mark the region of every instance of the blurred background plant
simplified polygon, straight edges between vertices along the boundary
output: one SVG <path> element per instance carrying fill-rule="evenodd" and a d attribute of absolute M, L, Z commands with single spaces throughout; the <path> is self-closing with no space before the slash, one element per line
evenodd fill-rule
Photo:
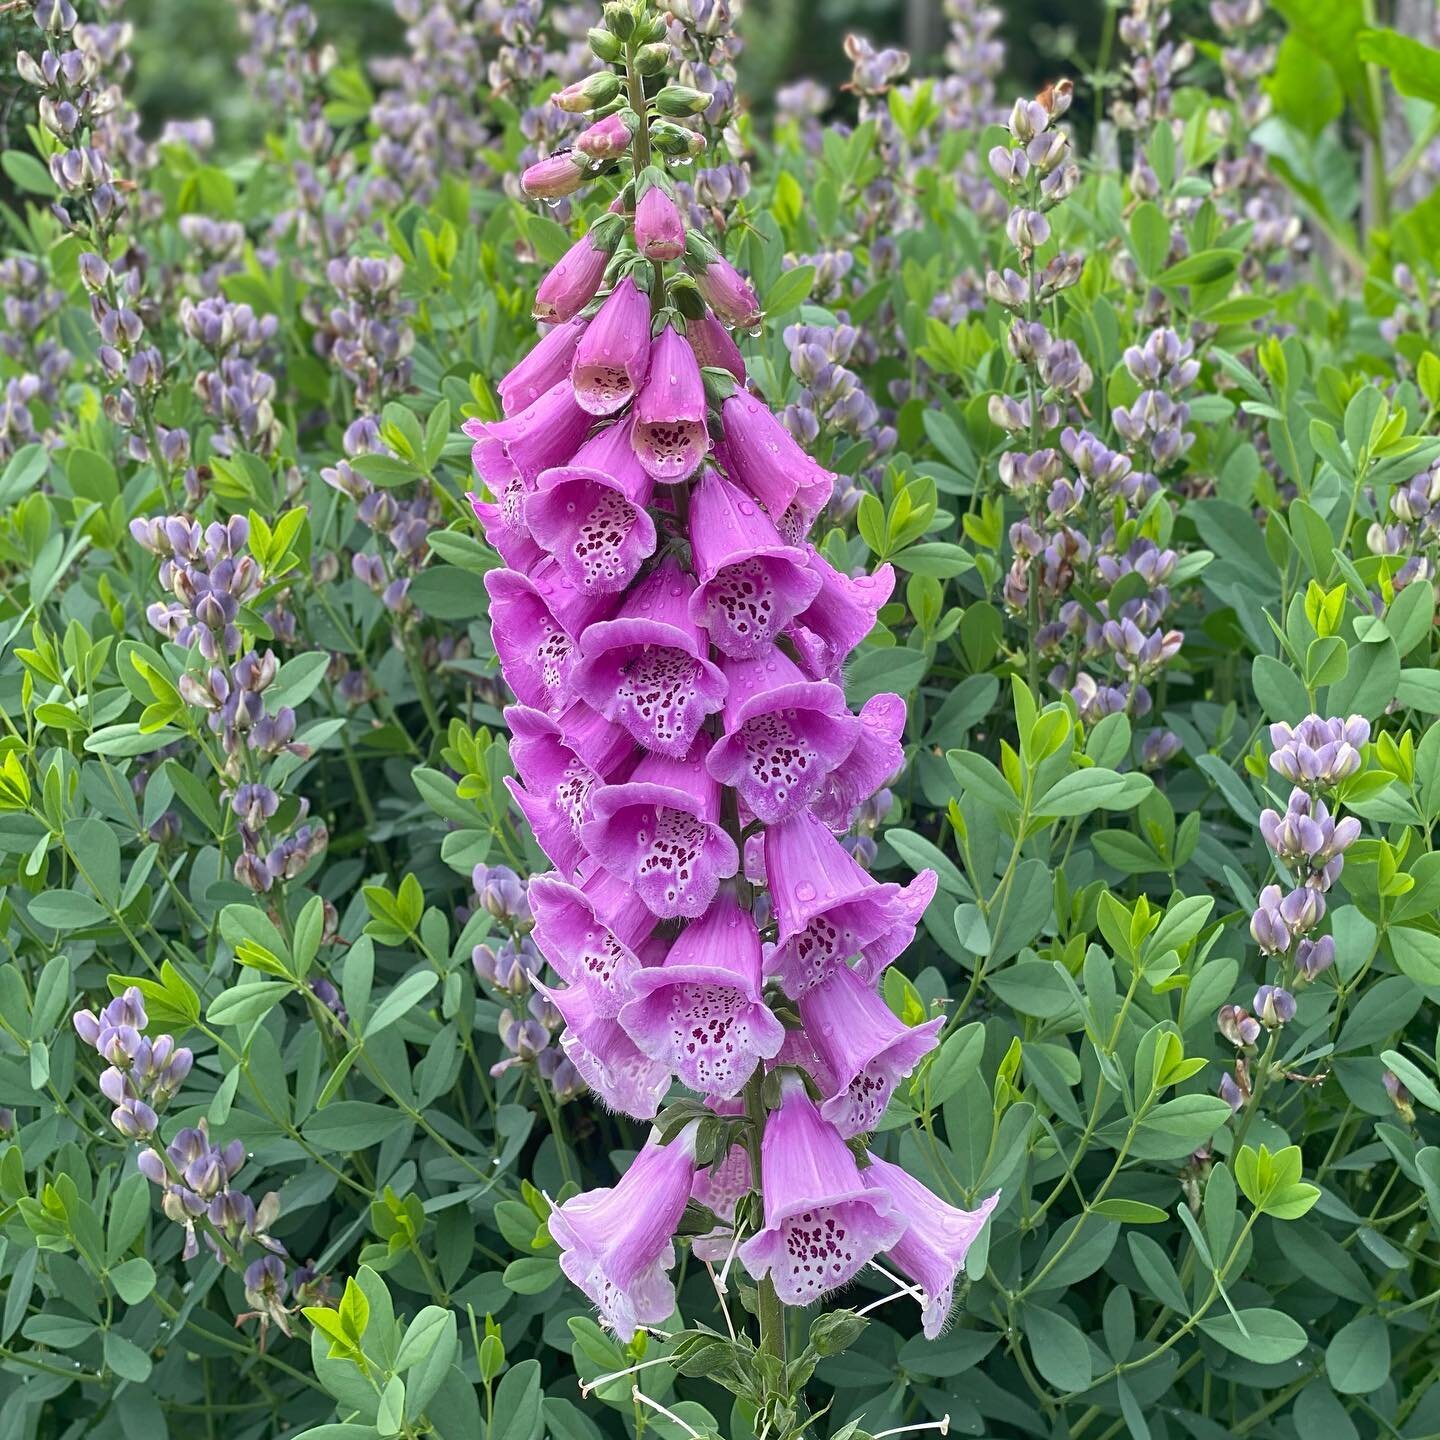
<path fill-rule="evenodd" d="M 907 698 L 906 764 L 842 838 L 882 883 L 933 868 L 940 890 L 883 994 L 905 1025 L 943 1019 L 939 1049 L 898 1089 L 871 1144 L 955 1206 L 1002 1195 L 959 1280 L 950 1330 L 932 1344 L 889 1281 L 858 1282 L 844 1326 L 806 1334 L 808 1433 L 860 1437 L 925 1426 L 989 1435 L 1439 1434 L 1434 1216 L 1439 1213 L 1440 699 L 1433 617 L 1440 531 L 1440 347 L 1436 343 L 1440 69 L 1430 5 L 1352 0 L 1101 5 L 693 1 L 673 6 L 665 59 L 711 103 L 671 126 L 679 198 L 757 289 L 767 324 L 716 348 L 838 482 L 814 540 L 847 573 L 893 565 L 897 587 L 842 677 L 852 707 L 890 690 Z M 564 149 L 577 124 L 550 96 L 595 69 L 586 44 L 598 7 L 535 1 L 29 0 L 0 7 L 0 37 L 17 59 L 0 88 L 0 1285 L 0 1436 L 417 1437 L 752 1436 L 756 1414 L 714 1382 L 693 1327 L 724 1327 L 723 1298 L 686 1241 L 676 1275 L 686 1348 L 657 1327 L 621 1345 L 561 1277 L 549 1208 L 624 1171 L 646 1131 L 596 1100 L 567 1056 L 523 883 L 548 865 L 515 802 L 484 577 L 498 565 L 464 497 L 476 485 L 460 424 L 518 409 L 496 386 L 540 339 L 530 300 L 600 213 L 581 195 L 521 196 L 519 171 Z"/>

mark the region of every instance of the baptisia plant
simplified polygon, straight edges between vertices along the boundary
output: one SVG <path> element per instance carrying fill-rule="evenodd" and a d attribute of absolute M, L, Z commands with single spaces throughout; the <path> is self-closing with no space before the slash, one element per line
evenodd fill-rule
<path fill-rule="evenodd" d="M 925 1333 L 937 1336 L 951 1308 L 954 1280 L 996 1197 L 970 1213 L 952 1207 L 866 1147 L 894 1089 L 936 1044 L 939 1019 L 911 1028 L 891 1013 L 876 986 L 907 945 L 937 883 L 929 871 L 904 886 L 874 881 L 841 839 L 902 763 L 903 700 L 883 693 L 852 713 L 839 681 L 894 585 L 891 569 L 855 577 L 833 568 L 808 538 L 835 485 L 752 390 L 733 334 L 761 324 L 760 302 L 744 277 L 683 217 L 667 166 L 696 154 L 707 94 L 666 81 L 665 20 L 644 1 L 608 5 L 591 47 L 608 67 L 554 97 L 590 120 L 573 147 L 524 173 L 529 192 L 559 198 L 597 181 L 613 188 L 613 203 L 541 283 L 534 310 L 545 329 L 533 351 L 498 386 L 504 418 L 467 423 L 481 489 L 472 499 L 481 527 L 506 564 L 487 576 L 495 648 L 510 690 L 514 797 L 555 869 L 530 881 L 534 944 L 559 981 L 536 981 L 564 1020 L 563 1052 L 607 1106 L 656 1127 L 616 1186 L 565 1198 L 548 1217 L 564 1270 L 624 1342 L 672 1318 L 677 1232 L 691 1233 L 723 1306 L 738 1266 L 756 1282 L 739 1291 L 760 1332 L 673 1331 L 675 1364 L 705 1350 L 706 1370 L 751 1404 L 770 1435 L 799 1434 L 808 1422 L 800 1391 L 819 1357 L 845 1347 L 864 1326 L 855 1316 L 817 1318 L 802 1352 L 789 1356 L 785 1306 L 812 1306 L 874 1265 L 922 1303 Z"/>

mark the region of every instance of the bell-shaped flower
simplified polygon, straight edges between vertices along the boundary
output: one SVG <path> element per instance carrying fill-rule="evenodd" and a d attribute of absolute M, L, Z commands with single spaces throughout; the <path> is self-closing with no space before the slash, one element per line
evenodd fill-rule
<path fill-rule="evenodd" d="M 864 1175 L 867 1182 L 890 1198 L 894 1212 L 906 1222 L 903 1235 L 887 1253 L 890 1261 L 922 1291 L 922 1331 L 929 1341 L 939 1338 L 952 1307 L 954 1282 L 971 1248 L 1001 1197 L 997 1191 L 972 1212 L 949 1205 L 904 1170 L 871 1154 Z"/>
<path fill-rule="evenodd" d="M 726 689 L 722 673 L 708 658 L 705 632 L 690 617 L 689 602 L 696 583 L 669 557 L 627 595 L 615 619 L 591 625 L 580 639 L 580 659 L 572 675 L 575 691 L 606 718 L 624 727 L 638 743 L 656 754 L 682 755 L 688 752 L 704 719 L 720 709 Z"/>
<path fill-rule="evenodd" d="M 810 568 L 804 550 L 783 544 L 772 522 L 757 503 L 712 468 L 701 479 L 690 496 L 689 531 L 699 586 L 690 601 L 690 616 L 708 630 L 714 646 L 732 659 L 750 658 L 766 651 L 777 634 L 816 598 L 822 576 Z"/>
<path fill-rule="evenodd" d="M 593 420 L 577 403 L 570 381 L 565 378 L 517 414 L 499 421 L 466 420 L 462 430 L 474 440 L 472 459 L 477 476 L 496 498 L 500 520 L 507 528 L 525 534 L 524 501 L 541 472 L 566 463 L 580 446 Z"/>
<path fill-rule="evenodd" d="M 611 291 L 578 344 L 571 373 L 577 403 L 592 416 L 608 416 L 618 411 L 634 397 L 646 377 L 650 361 L 650 300 L 627 274 Z"/>
<path fill-rule="evenodd" d="M 588 595 L 571 583 L 552 560 L 546 560 L 529 576 L 509 569 L 489 571 L 483 579 L 489 596 L 493 641 L 507 682 L 521 703 L 557 714 L 573 701 L 569 675 L 578 656 L 577 639 L 589 625 L 604 618 L 613 606 L 613 597 Z"/>
<path fill-rule="evenodd" d="M 729 478 L 762 503 L 777 525 L 804 491 L 802 506 L 816 516 L 832 494 L 836 476 L 807 454 L 764 401 L 742 390 L 724 401 L 721 412 L 724 435 L 724 463 Z"/>
<path fill-rule="evenodd" d="M 612 255 L 624 231 L 624 223 L 606 216 L 588 233 L 577 241 L 544 278 L 538 288 L 532 314 L 537 321 L 553 323 L 566 321 L 579 314 L 597 293 Z"/>
<path fill-rule="evenodd" d="M 679 209 L 670 194 L 661 185 L 652 183 L 645 188 L 637 203 L 634 222 L 636 246 L 646 258 L 657 261 L 677 260 L 684 252 L 686 232 Z"/>
<path fill-rule="evenodd" d="M 701 318 L 687 322 L 686 338 L 702 368 L 709 367 L 728 371 L 742 387 L 746 383 L 747 371 L 740 351 L 729 331 L 714 315 L 707 311 Z"/>
<path fill-rule="evenodd" d="M 706 758 L 709 771 L 720 783 L 736 788 L 744 803 L 763 824 L 774 824 L 811 803 L 833 770 L 847 760 L 859 741 L 862 723 L 848 711 L 842 690 L 826 681 L 811 681 L 779 650 L 773 646 L 755 659 L 727 661 L 723 666 L 728 688 L 724 708 L 725 733 Z"/>
<path fill-rule="evenodd" d="M 635 401 L 633 446 L 641 464 L 656 481 L 674 483 L 687 479 L 699 466 L 708 448 L 704 383 L 693 350 L 672 326 L 666 326 L 651 346 L 648 376 Z"/>
<path fill-rule="evenodd" d="M 596 1013 L 607 1018 L 616 1016 L 632 995 L 631 980 L 643 963 L 636 951 L 651 934 L 656 920 L 625 882 L 598 865 L 578 886 L 551 872 L 531 878 L 528 895 L 536 924 L 531 937 L 542 955 L 568 985 L 586 987 Z"/>
<path fill-rule="evenodd" d="M 496 386 L 504 415 L 509 417 L 525 409 L 547 391 L 571 375 L 577 347 L 589 323 L 577 315 L 571 319 L 548 328 L 535 345 L 507 374 Z"/>
<path fill-rule="evenodd" d="M 659 1326 L 675 1309 L 675 1289 L 668 1273 L 675 1263 L 674 1237 L 689 1198 L 695 1172 L 696 1125 L 691 1124 L 665 1146 L 654 1134 L 615 1186 L 583 1192 L 553 1209 L 548 1221 L 549 1236 L 561 1247 L 560 1267 L 567 1277 L 590 1298 L 619 1339 L 628 1344 L 641 1326 Z"/>
<path fill-rule="evenodd" d="M 543 472 L 524 502 L 524 519 L 534 541 L 553 556 L 562 570 L 575 584 L 600 594 L 625 590 L 656 546 L 655 524 L 647 509 L 653 493 L 653 481 L 637 462 L 631 447 L 629 420 L 605 428 L 583 444 L 566 463 Z"/>
<path fill-rule="evenodd" d="M 668 1066 L 693 1090 L 728 1100 L 739 1094 L 761 1060 L 773 1059 L 784 1041 L 784 1028 L 763 1001 L 761 941 L 753 919 L 726 886 L 703 917 L 688 925 L 671 947 L 661 967 L 638 972 L 630 977 L 634 997 L 620 1013 L 621 1024 L 644 1053 Z"/>
<path fill-rule="evenodd" d="M 805 811 L 765 831 L 764 856 L 766 875 L 778 925 L 777 943 L 766 959 L 766 973 L 777 978 L 788 996 L 796 998 L 824 979 L 831 969 L 858 955 L 860 978 L 873 983 L 883 969 L 908 946 L 923 912 L 934 895 L 938 881 L 933 871 L 923 871 L 907 886 L 877 883 L 851 856 L 822 822 Z"/>
<path fill-rule="evenodd" d="M 511 733 L 510 756 L 520 780 L 507 776 L 505 782 L 546 855 L 563 873 L 572 873 L 587 855 L 580 841 L 580 828 L 590 816 L 589 797 L 595 788 L 613 778 L 635 750 L 630 736 L 578 701 L 559 720 L 528 706 L 510 706 L 504 714 Z"/>
<path fill-rule="evenodd" d="M 816 816 L 837 832 L 849 830 L 860 808 L 901 769 L 904 757 L 902 738 L 907 718 L 907 710 L 903 699 L 895 694 L 886 692 L 874 696 L 863 705 L 859 713 L 860 730 L 855 745 L 846 758 L 829 773 L 812 808 Z"/>
<path fill-rule="evenodd" d="M 486 543 L 498 553 L 507 568 L 529 575 L 547 556 L 547 552 L 541 549 L 526 530 L 513 528 L 503 520 L 500 506 L 474 492 L 467 492 L 466 497 L 481 527 Z M 378 586 L 383 583 L 384 571 L 382 567 L 374 583 Z M 520 497 L 523 518 L 524 494 L 522 490 Z"/>
<path fill-rule="evenodd" d="M 797 616 L 790 632 L 800 663 L 814 679 L 836 678 L 846 659 L 874 627 L 879 609 L 887 602 L 894 587 L 894 570 L 888 563 L 874 572 L 853 577 L 840 573 L 812 548 L 809 552 L 810 567 L 820 580 L 814 599 Z"/>
<path fill-rule="evenodd" d="M 653 1119 L 671 1083 L 670 1069 L 644 1055 L 614 1017 L 602 1014 L 588 985 L 573 985 L 554 990 L 536 979 L 534 988 L 557 1009 L 566 1026 L 559 1040 L 562 1051 L 588 1085 L 606 1105 L 619 1112 L 640 1119 Z"/>
<path fill-rule="evenodd" d="M 807 989 L 798 1000 L 803 1027 L 834 1081 L 822 1104 L 821 1113 L 846 1139 L 877 1128 L 898 1082 L 912 1073 L 921 1060 L 936 1045 L 944 1017 L 937 1017 L 913 1028 L 902 1023 L 873 987 L 846 965 L 833 966 L 823 981 Z"/>
<path fill-rule="evenodd" d="M 738 846 L 720 824 L 720 788 L 704 767 L 706 739 L 702 734 L 686 757 L 651 755 L 642 760 L 627 783 L 602 787 L 591 795 L 593 818 L 582 827 L 583 844 L 598 861 L 633 886 L 648 908 L 659 918 L 698 918 L 710 905 L 721 881 L 735 875 L 739 864 Z"/>
<path fill-rule="evenodd" d="M 768 1274 L 782 1303 L 804 1306 L 853 1279 L 876 1255 L 900 1241 L 905 1227 L 886 1192 L 867 1184 L 848 1145 L 809 1099 L 801 1077 L 789 1073 L 782 1081 L 781 1106 L 767 1118 L 761 1152 L 765 1227 L 741 1245 L 738 1256 L 756 1279 Z"/>

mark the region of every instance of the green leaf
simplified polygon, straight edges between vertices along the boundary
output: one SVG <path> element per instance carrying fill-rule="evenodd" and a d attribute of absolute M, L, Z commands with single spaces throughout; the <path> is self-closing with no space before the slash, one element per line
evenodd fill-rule
<path fill-rule="evenodd" d="M 109 1275 L 110 1282 L 116 1292 L 126 1304 L 137 1304 L 144 1299 L 153 1291 L 156 1281 L 155 1272 L 149 1261 L 141 1257 L 132 1257 L 112 1269 Z"/>
<path fill-rule="evenodd" d="M 362 1101 L 339 1101 L 331 1104 L 310 1117 L 301 1128 L 305 1138 L 321 1149 L 344 1152 L 362 1150 L 383 1141 L 407 1126 L 410 1122 L 405 1114 L 391 1107 Z"/>
<path fill-rule="evenodd" d="M 1040 816 L 1061 818 L 1086 815 L 1097 809 L 1120 811 L 1131 809 L 1142 801 L 1154 788 L 1148 777 L 1135 774 L 1122 774 L 1092 766 L 1063 776 L 1034 803 L 1034 812 Z"/>
<path fill-rule="evenodd" d="M 58 930 L 74 930 L 106 922 L 107 915 L 100 903 L 89 894 L 75 891 L 58 890 L 44 892 L 32 898 L 29 905 L 30 916 L 39 925 Z"/>
<path fill-rule="evenodd" d="M 0 167 L 17 188 L 26 192 L 46 197 L 54 197 L 57 192 L 56 186 L 46 166 L 35 156 L 25 151 L 7 150 L 0 154 Z"/>
<path fill-rule="evenodd" d="M 290 992 L 292 987 L 287 983 L 262 981 L 258 983 L 243 982 L 224 991 L 211 1002 L 206 1012 L 206 1018 L 213 1025 L 244 1026 L 265 1015 Z"/>
<path fill-rule="evenodd" d="M 1391 1347 L 1388 1329 L 1383 1319 L 1376 1315 L 1361 1315 L 1335 1333 L 1325 1351 L 1325 1367 L 1331 1386 L 1339 1394 L 1368 1394 L 1378 1389 L 1391 1378 Z"/>
<path fill-rule="evenodd" d="M 1083 1333 L 1070 1321 L 1060 1314 L 1027 1304 L 1024 1311 L 1026 1337 L 1034 1364 L 1041 1376 L 1062 1393 L 1077 1393 L 1089 1387 L 1094 1378 L 1089 1343 Z"/>
<path fill-rule="evenodd" d="M 1132 1224 L 1155 1224 L 1165 1222 L 1169 1217 L 1168 1212 L 1161 1208 L 1144 1202 L 1112 1196 L 1100 1201 L 1090 1207 L 1090 1213 L 1100 1217 Z"/>
<path fill-rule="evenodd" d="M 1273 1309 L 1256 1308 L 1239 1310 L 1234 1314 L 1215 1315 L 1199 1322 L 1201 1330 L 1227 1349 L 1257 1364 L 1275 1364 L 1287 1360 L 1300 1353 L 1308 1343 L 1305 1330 L 1290 1316 Z"/>
<path fill-rule="evenodd" d="M 784 316 L 804 302 L 810 294 L 816 275 L 815 265 L 803 264 L 785 271 L 772 283 L 766 292 L 764 302 L 767 317 L 774 319 Z"/>
<path fill-rule="evenodd" d="M 1428 986 L 1440 986 L 1440 935 L 1409 926 L 1397 925 L 1389 928 L 1386 932 L 1396 964 L 1402 972 L 1417 983 Z"/>
<path fill-rule="evenodd" d="M 433 970 L 415 972 L 399 982 L 379 1003 L 365 1024 L 364 1037 L 369 1039 L 413 1009 L 435 986 L 439 978 Z"/>
<path fill-rule="evenodd" d="M 1390 29 L 1365 30 L 1359 35 L 1358 50 L 1361 59 L 1367 63 L 1383 66 L 1389 71 L 1394 86 L 1403 95 L 1440 105 L 1440 50 Z"/>
<path fill-rule="evenodd" d="M 846 694 L 848 703 L 855 708 L 876 695 L 888 691 L 907 697 L 923 679 L 927 668 L 926 656 L 921 652 L 905 648 L 879 646 L 862 649 L 846 669 Z"/>

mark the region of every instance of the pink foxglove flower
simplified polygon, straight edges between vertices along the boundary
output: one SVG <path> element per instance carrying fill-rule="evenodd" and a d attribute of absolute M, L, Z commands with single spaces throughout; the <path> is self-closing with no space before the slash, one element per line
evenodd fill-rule
<path fill-rule="evenodd" d="M 764 857 L 766 876 L 779 927 L 776 946 L 766 958 L 766 972 L 776 977 L 787 994 L 795 999 L 825 978 L 831 969 L 858 954 L 860 976 L 870 983 L 906 947 L 938 884 L 933 872 L 923 872 L 906 886 L 877 883 L 851 856 L 822 822 L 803 812 L 765 832 Z"/>
<path fill-rule="evenodd" d="M 904 755 L 902 738 L 907 718 L 906 706 L 901 696 L 887 692 L 874 696 L 863 705 L 859 713 L 860 729 L 858 739 L 843 764 L 837 766 L 827 776 L 813 807 L 814 814 L 837 832 L 848 830 L 854 822 L 858 809 L 902 768 Z"/>
<path fill-rule="evenodd" d="M 647 508 L 653 493 L 653 481 L 636 461 L 631 446 L 629 420 L 609 426 L 582 445 L 569 462 L 543 472 L 524 503 L 525 522 L 534 541 L 550 553 L 570 580 L 589 591 L 609 593 L 625 590 L 656 546 L 656 526 Z"/>
<path fill-rule="evenodd" d="M 629 274 L 620 281 L 601 306 L 576 348 L 571 375 L 577 402 L 587 413 L 601 417 L 614 414 L 633 398 L 646 376 L 650 361 L 650 298 L 640 291 Z"/>
<path fill-rule="evenodd" d="M 553 872 L 534 876 L 529 885 L 529 898 L 536 922 L 532 937 L 537 948 L 567 984 L 588 988 L 597 1014 L 615 1016 L 631 997 L 630 981 L 642 964 L 636 950 L 649 938 L 656 919 L 625 881 L 598 865 L 580 886 L 572 885 Z"/>
<path fill-rule="evenodd" d="M 641 464 L 657 482 L 675 483 L 686 479 L 699 467 L 708 446 L 704 384 L 693 350 L 673 328 L 667 325 L 652 344 L 648 376 L 635 401 L 633 443 Z"/>
<path fill-rule="evenodd" d="M 623 234 L 623 223 L 608 215 L 571 247 L 540 284 L 532 314 L 536 320 L 552 323 L 566 321 L 579 314 L 598 292 L 611 257 Z"/>
<path fill-rule="evenodd" d="M 754 1175 L 750 1155 L 744 1145 L 736 1143 L 722 1157 L 697 1171 L 692 1189 L 692 1199 L 715 1214 L 722 1225 L 704 1236 L 697 1236 L 691 1244 L 695 1255 L 702 1260 L 722 1263 L 733 1245 L 733 1228 L 738 1202 L 754 1187 Z"/>
<path fill-rule="evenodd" d="M 562 151 L 545 158 L 528 167 L 522 174 L 520 184 L 525 193 L 533 198 L 556 199 L 563 198 L 575 192 L 587 176 L 587 167 L 583 160 L 567 151 Z"/>
<path fill-rule="evenodd" d="M 904 1170 L 871 1154 L 864 1175 L 870 1184 L 890 1197 L 895 1212 L 905 1220 L 906 1227 L 898 1243 L 888 1251 L 888 1259 L 923 1292 L 922 1313 L 923 1334 L 932 1341 L 940 1336 L 952 1306 L 954 1281 L 967 1255 L 999 1200 L 999 1193 L 990 1196 L 973 1212 L 950 1206 Z"/>
<path fill-rule="evenodd" d="M 822 1102 L 821 1113 L 846 1139 L 876 1129 L 896 1087 L 936 1045 L 944 1017 L 937 1017 L 912 1029 L 897 1018 L 872 985 L 861 979 L 847 964 L 832 966 L 825 979 L 803 992 L 798 1003 L 803 1027 L 833 1077 L 833 1089 Z"/>
<path fill-rule="evenodd" d="M 841 574 L 811 547 L 809 554 L 810 567 L 820 578 L 820 586 L 812 602 L 797 617 L 791 634 L 802 664 L 814 678 L 834 678 L 848 656 L 874 628 L 878 611 L 888 600 L 895 584 L 893 567 L 884 564 L 872 574 L 851 577 Z"/>
<path fill-rule="evenodd" d="M 690 617 L 689 603 L 696 583 L 670 557 L 629 593 L 615 618 L 589 627 L 582 638 L 580 663 L 574 668 L 574 690 L 600 713 L 625 728 L 637 742 L 656 754 L 682 755 L 688 752 L 705 718 L 719 710 L 727 687 L 722 672 L 708 659 L 706 633 Z"/>
<path fill-rule="evenodd" d="M 759 324 L 763 315 L 753 286 L 710 243 L 692 231 L 687 242 L 686 264 L 706 302 L 719 318 L 727 324 L 743 330 L 754 330 Z"/>
<path fill-rule="evenodd" d="M 496 650 L 512 689 L 523 704 L 556 713 L 571 702 L 570 673 L 578 654 L 575 637 L 613 608 L 613 596 L 589 596 L 572 585 L 552 560 L 545 560 L 531 577 L 509 569 L 489 571 L 483 579 L 491 601 L 491 618 Z"/>
<path fill-rule="evenodd" d="M 654 1119 L 672 1080 L 668 1067 L 644 1055 L 614 1017 L 601 1013 L 590 987 L 580 984 L 554 990 L 536 979 L 535 988 L 562 1016 L 566 1028 L 560 1039 L 561 1049 L 580 1075 L 608 1107 L 637 1119 Z"/>
<path fill-rule="evenodd" d="M 553 1210 L 548 1223 L 550 1235 L 562 1249 L 560 1264 L 566 1276 L 590 1298 L 622 1342 L 629 1343 L 640 1326 L 658 1326 L 674 1311 L 675 1291 L 668 1274 L 675 1264 L 674 1236 L 685 1209 L 695 1172 L 696 1125 L 689 1126 L 667 1146 L 653 1135 L 616 1186 L 582 1193 Z"/>
<path fill-rule="evenodd" d="M 589 796 L 596 787 L 613 778 L 634 751 L 630 737 L 579 702 L 568 709 L 560 722 L 543 712 L 527 706 L 508 707 L 505 717 L 511 732 L 510 756 L 520 780 L 508 776 L 505 781 L 546 855 L 565 872 L 573 870 L 586 855 L 578 834 L 589 814 Z"/>
<path fill-rule="evenodd" d="M 542 472 L 567 462 L 575 453 L 593 420 L 576 402 L 573 388 L 568 378 L 552 387 L 518 414 L 501 421 L 468 420 L 462 428 L 474 441 L 472 459 L 477 475 L 495 497 L 503 524 L 520 534 L 526 533 L 523 509 L 525 498 Z"/>
<path fill-rule="evenodd" d="M 690 499 L 690 537 L 700 586 L 690 601 L 691 616 L 709 631 L 711 642 L 724 654 L 735 659 L 750 658 L 766 650 L 785 625 L 817 596 L 822 577 L 808 565 L 805 551 L 783 544 L 774 526 L 759 505 L 712 468 L 702 476 Z"/>
<path fill-rule="evenodd" d="M 799 1076 L 787 1075 L 782 1081 L 782 1105 L 768 1117 L 761 1153 L 765 1227 L 740 1246 L 739 1257 L 754 1277 L 769 1275 L 781 1300 L 788 1305 L 806 1305 L 853 1279 L 877 1254 L 897 1244 L 906 1228 L 887 1193 L 867 1185 L 847 1144 L 813 1105 Z"/>
<path fill-rule="evenodd" d="M 622 1025 L 645 1054 L 668 1065 L 690 1089 L 727 1100 L 738 1095 L 761 1061 L 775 1058 L 786 1032 L 762 999 L 761 946 L 756 924 L 728 887 L 721 890 L 705 916 L 688 926 L 674 943 L 661 966 L 631 975 L 634 997 L 619 1014 Z"/>
<path fill-rule="evenodd" d="M 785 515 L 802 489 L 829 497 L 836 477 L 804 451 L 770 408 L 752 394 L 742 391 L 726 399 L 721 407 L 726 468 L 732 479 L 763 504 L 776 523 Z"/>
<path fill-rule="evenodd" d="M 701 735 L 684 758 L 650 754 L 638 764 L 629 782 L 602 787 L 590 797 L 594 818 L 584 825 L 581 836 L 592 855 L 613 872 L 633 884 L 638 895 L 658 918 L 698 918 L 710 905 L 721 881 L 736 874 L 740 860 L 736 844 L 720 824 L 720 787 L 704 768 L 706 738 Z"/>
<path fill-rule="evenodd" d="M 725 733 L 710 752 L 706 765 L 720 783 L 734 787 L 754 817 L 771 825 L 810 805 L 838 765 L 842 770 L 860 739 L 862 724 L 848 709 L 842 690 L 827 681 L 811 681 L 779 650 L 773 646 L 755 659 L 727 661 L 723 667 L 728 687 L 724 709 Z"/>
<path fill-rule="evenodd" d="M 647 259 L 664 261 L 677 259 L 684 252 L 686 231 L 679 210 L 671 196 L 659 184 L 651 184 L 639 198 L 635 215 L 635 232 L 637 247 Z"/>
<path fill-rule="evenodd" d="M 746 381 L 746 368 L 741 352 L 727 329 L 714 315 L 707 311 L 701 318 L 687 322 L 686 338 L 702 368 L 709 367 L 726 370 L 743 386 Z"/>
<path fill-rule="evenodd" d="M 496 387 L 504 414 L 508 417 L 525 409 L 548 390 L 571 375 L 576 350 L 588 324 L 584 319 L 577 317 L 550 327 L 530 352 L 500 381 Z"/>

